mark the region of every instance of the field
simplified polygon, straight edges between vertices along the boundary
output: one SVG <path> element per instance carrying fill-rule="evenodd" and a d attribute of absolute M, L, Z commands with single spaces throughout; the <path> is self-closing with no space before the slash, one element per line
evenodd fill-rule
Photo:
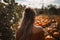
<path fill-rule="evenodd" d="M 60 40 L 60 16 L 56 15 L 38 15 L 40 16 L 36 16 L 35 20 L 34 25 L 38 27 L 42 27 L 45 33 L 44 34 L 45 38 L 44 36 L 45 40 L 59 40 Z M 57 38 L 58 39 L 56 39 L 56 38 Z"/>

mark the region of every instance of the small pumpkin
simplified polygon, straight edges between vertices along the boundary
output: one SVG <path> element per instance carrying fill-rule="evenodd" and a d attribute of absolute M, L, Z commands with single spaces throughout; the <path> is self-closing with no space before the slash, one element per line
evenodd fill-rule
<path fill-rule="evenodd" d="M 54 32 L 53 35 L 55 37 L 59 37 L 60 35 L 60 33 L 58 32 Z"/>
<path fill-rule="evenodd" d="M 45 37 L 45 40 L 55 40 L 52 36 L 48 35 Z"/>

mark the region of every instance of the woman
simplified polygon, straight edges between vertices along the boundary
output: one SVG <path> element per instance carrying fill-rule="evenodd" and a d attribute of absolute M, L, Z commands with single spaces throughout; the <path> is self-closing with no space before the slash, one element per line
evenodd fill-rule
<path fill-rule="evenodd" d="M 21 26 L 17 32 L 17 34 L 16 34 L 16 40 L 35 40 L 34 38 L 36 38 L 35 34 L 36 32 L 32 32 L 35 31 L 36 28 L 33 26 L 33 23 L 34 23 L 34 17 L 35 17 L 35 13 L 34 10 L 30 8 L 27 8 L 25 9 L 24 17 Z M 40 37 L 40 35 L 41 35 L 41 32 L 40 35 L 37 38 L 40 37 L 39 40 L 40 40 L 40 38 L 42 38 L 42 37 Z M 42 33 L 43 34 L 43 33 Z M 33 37 L 33 38 L 32 38 Z M 37 39 L 36 40 L 37 40 Z"/>

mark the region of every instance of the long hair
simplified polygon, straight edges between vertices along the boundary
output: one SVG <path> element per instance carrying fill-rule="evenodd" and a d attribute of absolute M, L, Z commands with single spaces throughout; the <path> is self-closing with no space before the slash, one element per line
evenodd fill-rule
<path fill-rule="evenodd" d="M 25 11 L 23 20 L 21 26 L 17 32 L 16 36 L 16 40 L 30 40 L 31 34 L 31 30 L 33 26 L 35 14 L 34 10 L 30 8 L 26 8 Z"/>

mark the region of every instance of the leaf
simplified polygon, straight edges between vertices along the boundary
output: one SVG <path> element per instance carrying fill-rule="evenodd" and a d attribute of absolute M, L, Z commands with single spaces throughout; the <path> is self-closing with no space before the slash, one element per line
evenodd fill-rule
<path fill-rule="evenodd" d="M 9 0 L 3 0 L 4 2 L 9 3 Z"/>

